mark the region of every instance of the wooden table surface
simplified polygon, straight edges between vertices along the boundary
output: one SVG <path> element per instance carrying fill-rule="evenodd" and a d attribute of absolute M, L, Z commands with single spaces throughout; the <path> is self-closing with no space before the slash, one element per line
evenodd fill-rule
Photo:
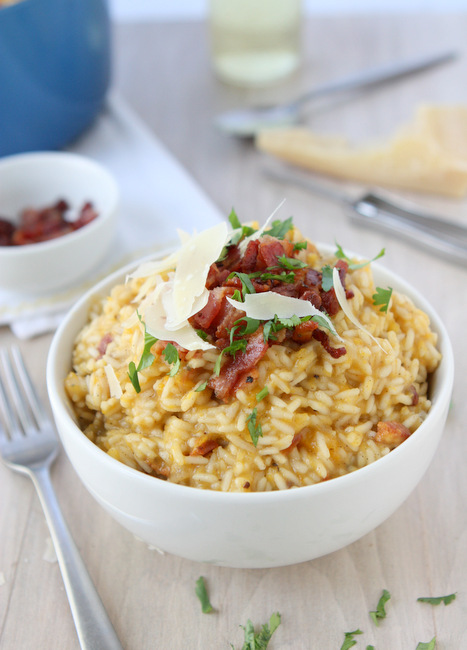
<path fill-rule="evenodd" d="M 270 645 L 271 650 L 340 650 L 346 632 L 361 628 L 357 648 L 373 644 L 376 650 L 412 650 L 436 636 L 438 650 L 467 649 L 467 474 L 466 325 L 467 269 L 444 262 L 401 241 L 352 227 L 341 208 L 297 189 L 267 181 L 261 171 L 261 158 L 250 143 L 234 141 L 215 131 L 211 120 L 219 110 L 254 101 L 291 97 L 310 85 L 375 64 L 413 57 L 451 47 L 462 49 L 467 35 L 467 14 L 462 15 L 346 16 L 309 18 L 305 25 L 303 67 L 292 79 L 268 91 L 244 91 L 221 84 L 210 71 L 206 26 L 200 23 L 130 24 L 115 27 L 115 87 L 202 186 L 226 215 L 234 205 L 242 220 L 265 219 L 285 196 L 287 216 L 293 214 L 297 225 L 315 241 L 338 242 L 369 257 L 386 245 L 387 253 L 381 262 L 404 276 L 438 308 L 450 333 L 456 356 L 456 383 L 446 430 L 434 460 L 420 484 L 400 509 L 376 530 L 343 550 L 301 565 L 266 570 L 240 570 L 201 565 L 149 549 L 111 519 L 87 494 L 63 453 L 53 468 L 53 478 L 66 518 L 126 650 L 217 650 L 241 647 L 247 618 L 258 626 L 279 610 L 283 620 Z M 44 559 L 49 534 L 32 483 L 0 466 L 0 600 L 0 647 L 4 650 L 75 649 L 78 645 L 58 566 Z M 344 133 L 356 138 L 385 136 L 408 117 L 421 101 L 467 103 L 467 61 L 462 57 L 459 62 L 359 97 L 316 106 L 309 117 L 317 130 Z M 19 343 L 45 400 L 45 365 L 50 335 Z M 420 197 L 419 204 L 467 223 L 467 203 Z M 193 589 L 199 575 L 205 576 L 215 613 L 203 615 Z M 391 594 L 387 617 L 377 628 L 369 617 L 385 587 Z M 457 598 L 451 605 L 434 607 L 415 602 L 418 596 L 438 596 L 457 592 Z M 0 344 L 9 344 L 14 338 L 6 328 L 0 329 Z"/>

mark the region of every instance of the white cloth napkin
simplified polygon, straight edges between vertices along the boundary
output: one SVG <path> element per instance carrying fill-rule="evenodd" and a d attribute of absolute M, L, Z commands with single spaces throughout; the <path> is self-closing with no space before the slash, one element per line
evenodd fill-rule
<path fill-rule="evenodd" d="M 0 325 L 9 324 L 14 334 L 20 338 L 29 338 L 56 328 L 68 307 L 88 288 L 116 268 L 134 259 L 175 246 L 178 242 L 177 227 L 192 233 L 194 229 L 201 230 L 216 224 L 222 219 L 221 214 L 202 190 L 182 167 L 120 98 L 112 96 L 106 108 L 89 131 L 85 134 L 71 147 L 70 151 L 92 158 L 105 166 L 115 177 L 121 191 L 121 203 L 116 241 L 109 256 L 87 280 L 66 291 L 38 298 L 21 296 L 12 292 L 0 291 Z"/>

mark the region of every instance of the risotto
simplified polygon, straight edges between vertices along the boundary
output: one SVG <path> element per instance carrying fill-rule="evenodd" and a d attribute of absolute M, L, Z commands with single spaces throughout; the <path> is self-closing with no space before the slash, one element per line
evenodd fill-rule
<path fill-rule="evenodd" d="M 430 408 L 428 393 L 429 377 L 441 359 L 427 315 L 413 305 L 410 299 L 388 287 L 375 287 L 370 263 L 349 259 L 339 245 L 334 256 L 324 257 L 289 221 L 269 221 L 261 228 L 241 225 L 233 213 L 229 233 L 224 223 L 196 236 L 183 235 L 181 249 L 162 262 L 143 263 L 125 282 L 114 287 L 109 296 L 94 300 L 87 323 L 75 341 L 72 372 L 66 377 L 66 389 L 84 434 L 113 458 L 161 480 L 218 491 L 265 491 L 305 486 L 334 478 L 375 462 L 403 442 L 421 425 Z"/>

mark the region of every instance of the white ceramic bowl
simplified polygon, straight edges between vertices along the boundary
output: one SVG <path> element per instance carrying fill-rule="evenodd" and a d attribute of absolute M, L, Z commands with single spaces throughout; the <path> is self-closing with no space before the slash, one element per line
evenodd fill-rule
<path fill-rule="evenodd" d="M 136 536 L 167 552 L 198 561 L 233 567 L 254 568 L 281 566 L 310 560 L 344 547 L 374 529 L 393 513 L 411 493 L 425 472 L 435 452 L 444 427 L 452 390 L 454 371 L 453 353 L 447 333 L 438 316 L 424 298 L 404 281 L 378 265 L 372 264 L 378 285 L 392 287 L 411 297 L 415 304 L 429 314 L 432 326 L 438 333 L 443 358 L 431 384 L 432 407 L 427 418 L 415 433 L 400 446 L 372 464 L 347 475 L 308 487 L 264 493 L 223 493 L 177 485 L 138 472 L 113 459 L 87 439 L 76 424 L 72 409 L 64 391 L 64 379 L 70 369 L 73 341 L 85 322 L 92 295 L 106 295 L 112 286 L 124 278 L 125 272 L 118 272 L 99 284 L 74 306 L 55 335 L 48 358 L 47 381 L 49 395 L 58 430 L 68 456 L 85 486 L 106 511 Z M 331 253 L 334 249 L 322 245 L 321 250 Z"/>
<path fill-rule="evenodd" d="M 115 180 L 105 168 L 90 159 L 70 153 L 58 152 L 46 152 L 15 155 L 0 160 L 0 217 L 15 220 L 25 207 L 40 208 L 52 205 L 59 199 L 65 199 L 73 209 L 80 210 L 86 201 L 92 202 L 98 214 L 95 220 L 76 231 L 48 241 L 20 246 L 0 246 L 0 288 L 27 294 L 42 294 L 67 287 L 87 276 L 105 255 L 111 244 L 115 230 L 119 193 Z"/>

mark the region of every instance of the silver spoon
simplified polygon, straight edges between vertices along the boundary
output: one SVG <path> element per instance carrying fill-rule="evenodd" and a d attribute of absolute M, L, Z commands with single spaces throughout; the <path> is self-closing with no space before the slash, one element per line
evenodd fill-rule
<path fill-rule="evenodd" d="M 342 79 L 329 82 L 315 88 L 292 102 L 272 107 L 256 107 L 234 110 L 221 114 L 215 119 L 215 123 L 218 128 L 230 135 L 246 138 L 255 136 L 262 129 L 293 125 L 300 121 L 302 108 L 305 103 L 323 96 L 346 91 L 368 88 L 408 76 L 414 73 L 423 71 L 444 63 L 454 60 L 457 56 L 456 52 L 451 51 L 408 62 L 388 65 L 371 69 Z"/>

